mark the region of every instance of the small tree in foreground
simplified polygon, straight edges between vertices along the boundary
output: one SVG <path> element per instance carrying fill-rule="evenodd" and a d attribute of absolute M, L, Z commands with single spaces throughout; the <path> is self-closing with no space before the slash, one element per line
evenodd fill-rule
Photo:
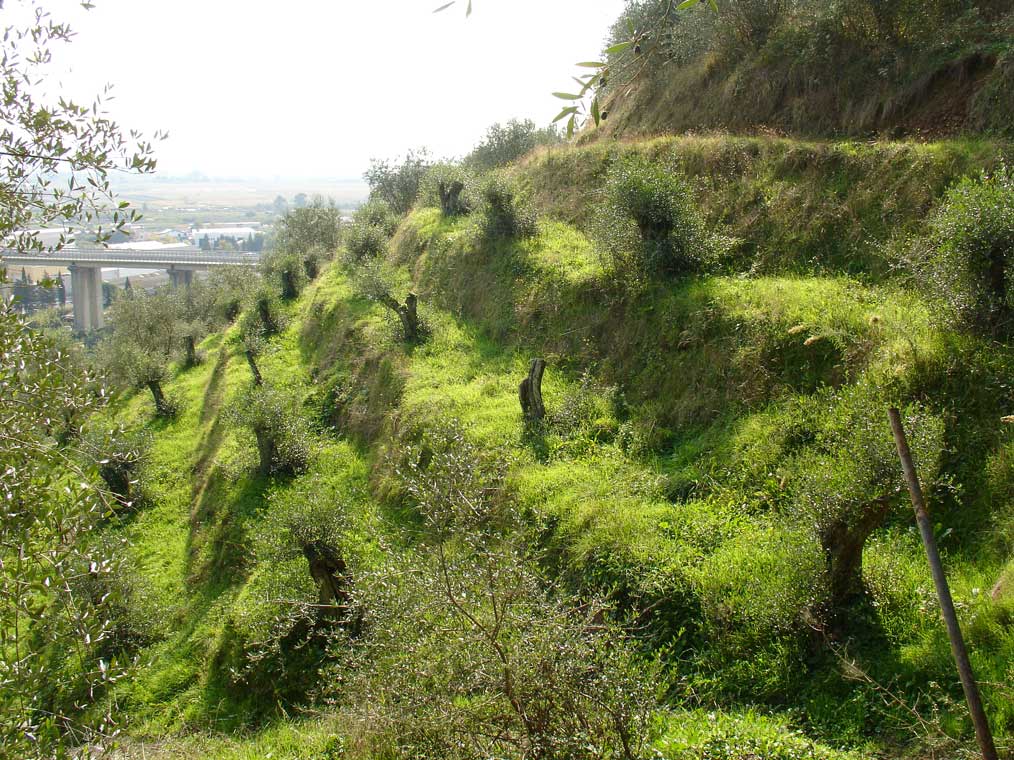
<path fill-rule="evenodd" d="M 358 588 L 366 613 L 364 646 L 359 667 L 347 677 L 377 755 L 407 758 L 620 758 L 627 760 L 643 757 L 653 699 L 654 670 L 634 658 L 620 630 L 609 623 L 605 608 L 596 602 L 572 598 L 547 582 L 533 558 L 526 556 L 513 507 L 500 487 L 501 471 L 457 433 L 452 432 L 426 444 L 430 457 L 416 451 L 403 474 L 408 495 L 424 521 L 419 549 L 403 562 L 364 577 Z"/>
<path fill-rule="evenodd" d="M 890 429 L 886 422 L 885 404 L 861 387 L 821 395 L 800 404 L 799 417 L 808 419 L 815 433 L 815 441 L 791 461 L 786 471 L 791 513 L 802 523 L 813 526 L 825 558 L 827 600 L 831 617 L 863 592 L 862 571 L 863 550 L 870 535 L 884 524 L 892 508 L 900 504 L 903 497 L 904 483 Z M 943 444 L 943 426 L 940 420 L 920 407 L 912 406 L 905 410 L 905 421 L 922 482 L 928 486 L 935 482 Z"/>
<path fill-rule="evenodd" d="M 362 264 L 353 271 L 352 278 L 354 286 L 359 294 L 384 306 L 392 312 L 399 320 L 402 338 L 408 344 L 420 343 L 428 334 L 426 326 L 418 314 L 418 296 L 413 292 L 408 292 L 402 304 L 393 296 L 394 288 L 390 274 L 384 270 L 383 262 L 371 261 Z"/>
<path fill-rule="evenodd" d="M 364 176 L 370 188 L 370 199 L 384 201 L 397 215 L 404 215 L 410 211 L 418 196 L 421 183 L 432 162 L 429 152 L 425 149 L 408 152 L 400 162 L 391 160 L 371 159 L 371 164 Z"/>
<path fill-rule="evenodd" d="M 262 385 L 251 389 L 232 407 L 231 415 L 238 424 L 250 430 L 255 436 L 259 461 L 259 470 L 263 475 L 299 473 L 307 466 L 310 455 L 310 434 L 299 398 L 292 392 L 274 386 Z"/>
<path fill-rule="evenodd" d="M 113 376 L 129 386 L 148 389 L 152 393 L 157 415 L 161 417 L 173 417 L 178 407 L 164 392 L 162 385 L 169 375 L 170 362 L 180 353 L 186 331 L 183 302 L 179 293 L 169 289 L 163 289 L 151 295 L 136 289 L 116 301 L 110 309 L 111 334 L 103 341 L 100 351 L 103 363 Z"/>
<path fill-rule="evenodd" d="M 90 540 L 97 525 L 107 516 L 113 504 L 93 484 L 98 482 L 94 459 L 78 445 L 76 422 L 101 406 L 106 395 L 87 371 L 70 361 L 50 338 L 30 329 L 5 303 L 0 306 L 0 469 L 0 503 L 4 504 L 0 530 L 0 741 L 5 757 L 61 757 L 97 738 L 115 732 L 112 716 L 101 698 L 105 688 L 122 673 L 122 667 L 100 653 L 112 630 L 109 608 L 114 597 L 85 593 L 83 586 L 108 580 L 119 572 L 112 552 Z"/>

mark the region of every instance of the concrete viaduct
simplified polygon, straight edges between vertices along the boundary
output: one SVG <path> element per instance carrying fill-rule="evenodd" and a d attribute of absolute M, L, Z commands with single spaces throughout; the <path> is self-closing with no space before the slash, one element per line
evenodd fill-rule
<path fill-rule="evenodd" d="M 66 248 L 58 251 L 26 252 L 9 249 L 0 250 L 0 264 L 7 265 L 65 267 L 70 271 L 74 326 L 75 331 L 86 333 L 103 327 L 102 291 L 101 268 L 106 267 L 145 269 L 163 269 L 168 270 L 173 287 L 190 284 L 194 271 L 226 266 L 255 266 L 261 257 L 256 253 L 233 253 L 206 251 L 193 247 L 148 250 L 124 248 Z"/>

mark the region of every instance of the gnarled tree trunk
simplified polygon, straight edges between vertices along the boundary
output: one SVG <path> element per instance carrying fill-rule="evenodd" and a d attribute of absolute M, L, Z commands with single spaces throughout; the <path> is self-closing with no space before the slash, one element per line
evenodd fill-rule
<path fill-rule="evenodd" d="M 857 521 L 853 522 L 838 520 L 820 530 L 820 539 L 826 562 L 830 589 L 830 602 L 832 614 L 862 593 L 862 557 L 865 544 L 871 533 L 883 524 L 890 506 L 889 497 L 882 497 L 866 504 Z"/>
<path fill-rule="evenodd" d="M 255 433 L 259 457 L 259 469 L 262 474 L 267 475 L 271 474 L 275 457 L 275 441 L 268 431 L 261 429 L 255 429 Z"/>
<path fill-rule="evenodd" d="M 402 324 L 404 340 L 409 343 L 417 343 L 420 337 L 419 323 L 417 312 L 417 296 L 413 293 L 408 293 L 404 304 L 400 304 L 390 294 L 385 294 L 379 298 L 381 303 L 396 313 Z"/>
<path fill-rule="evenodd" d="M 195 339 L 191 334 L 184 337 L 185 350 L 186 354 L 185 359 L 185 367 L 191 367 L 196 366 L 198 362 L 197 357 L 196 343 Z"/>
<path fill-rule="evenodd" d="M 245 350 L 245 355 L 252 373 L 255 386 L 261 386 L 263 383 L 261 374 L 257 365 L 255 357 L 253 352 L 249 350 Z"/>
<path fill-rule="evenodd" d="M 318 588 L 318 604 L 324 613 L 330 608 L 336 611 L 347 607 L 350 601 L 348 590 L 348 572 L 346 563 L 333 547 L 319 541 L 314 541 L 304 545 L 302 551 L 308 562 L 310 574 Z"/>
<path fill-rule="evenodd" d="M 545 409 L 542 396 L 541 386 L 546 364 L 545 359 L 538 358 L 531 360 L 528 376 L 519 384 L 519 398 L 525 422 L 529 424 L 537 423 L 543 420 L 545 416 Z"/>
<path fill-rule="evenodd" d="M 169 406 L 165 397 L 159 381 L 155 380 L 147 382 L 147 386 L 152 393 L 156 409 L 156 414 L 161 417 L 168 416 L 170 411 Z"/>
<path fill-rule="evenodd" d="M 459 181 L 454 181 L 449 183 L 441 180 L 438 184 L 438 190 L 440 198 L 441 212 L 446 216 L 453 216 L 462 214 L 465 210 L 463 203 L 461 201 L 460 196 L 464 188 L 464 184 Z"/>

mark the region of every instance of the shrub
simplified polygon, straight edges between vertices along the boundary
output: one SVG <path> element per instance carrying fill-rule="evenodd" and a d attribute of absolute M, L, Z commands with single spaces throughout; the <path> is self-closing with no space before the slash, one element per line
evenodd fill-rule
<path fill-rule="evenodd" d="M 393 235 L 399 225 L 399 218 L 387 202 L 379 199 L 371 199 L 356 210 L 353 217 L 355 223 L 363 224 L 380 227 L 387 236 Z"/>
<path fill-rule="evenodd" d="M 144 490 L 141 480 L 141 471 L 151 443 L 150 435 L 142 431 L 128 431 L 122 428 L 90 431 L 81 442 L 81 448 L 87 455 L 91 465 L 97 465 L 99 476 L 120 509 L 126 510 L 141 507 L 145 501 Z"/>
<path fill-rule="evenodd" d="M 706 230 L 688 182 L 680 173 L 640 157 L 623 159 L 613 167 L 606 185 L 606 202 L 599 224 L 606 249 L 617 271 L 636 277 L 675 277 L 700 269 L 709 256 L 713 244 Z"/>
<path fill-rule="evenodd" d="M 482 213 L 482 228 L 486 238 L 523 239 L 534 236 L 537 231 L 536 216 L 534 208 L 528 198 L 523 196 L 516 184 L 502 173 L 496 172 L 487 178 L 481 189 Z"/>
<path fill-rule="evenodd" d="M 275 279 L 279 284 L 282 298 L 288 300 L 296 298 L 306 284 L 307 274 L 302 256 L 292 251 L 281 249 L 277 249 L 267 254 L 262 258 L 261 262 L 265 275 Z"/>
<path fill-rule="evenodd" d="M 217 320 L 232 323 L 241 313 L 245 304 L 252 298 L 260 283 L 260 276 L 242 267 L 222 267 L 211 271 L 207 280 L 212 300 L 212 311 Z"/>
<path fill-rule="evenodd" d="M 252 308 L 262 327 L 263 336 L 270 336 L 281 332 L 285 325 L 285 319 L 280 306 L 277 292 L 271 287 L 264 285 L 257 290 L 254 296 Z"/>
<path fill-rule="evenodd" d="M 1008 337 L 1014 327 L 1014 192 L 1014 174 L 1004 167 L 992 175 L 983 175 L 975 179 L 966 178 L 948 192 L 930 218 L 928 236 L 917 246 L 915 263 L 918 277 L 940 305 L 946 319 L 965 330 L 995 337 Z"/>
<path fill-rule="evenodd" d="M 244 394 L 232 408 L 231 415 L 236 422 L 254 433 L 258 452 L 260 472 L 265 475 L 298 473 L 306 468 L 310 455 L 310 432 L 302 411 L 300 400 L 291 392 L 269 385 L 254 386 Z"/>
<path fill-rule="evenodd" d="M 554 126 L 538 129 L 533 121 L 512 119 L 504 124 L 496 123 L 489 127 L 484 137 L 463 162 L 481 173 L 515 162 L 539 146 L 556 144 L 562 142 L 562 138 Z"/>
<path fill-rule="evenodd" d="M 422 202 L 428 205 L 439 207 L 444 216 L 450 217 L 468 214 L 476 206 L 474 179 L 472 173 L 459 164 L 440 163 L 433 166 L 424 178 L 421 194 Z"/>
<path fill-rule="evenodd" d="M 417 198 L 422 180 L 432 163 L 428 151 L 422 149 L 415 151 L 409 151 L 399 164 L 389 160 L 372 159 L 370 169 L 363 175 L 370 187 L 370 199 L 384 201 L 396 214 L 403 215 L 410 211 Z"/>
<path fill-rule="evenodd" d="M 519 523 L 499 485 L 502 473 L 489 455 L 470 445 L 452 425 L 449 432 L 425 439 L 403 472 L 405 491 L 425 523 L 427 540 L 416 551 L 364 578 L 363 593 L 369 634 L 357 668 L 343 668 L 372 736 L 374 754 L 392 757 L 511 758 L 641 757 L 645 747 L 654 672 L 633 657 L 621 632 L 608 622 L 608 611 L 594 600 L 572 598 L 547 585 L 536 561 L 527 556 L 526 541 L 515 532 Z"/>
<path fill-rule="evenodd" d="M 368 222 L 356 221 L 345 228 L 344 240 L 346 252 L 346 265 L 355 266 L 364 261 L 380 258 L 386 251 L 388 236 L 383 227 Z"/>
<path fill-rule="evenodd" d="M 302 703 L 318 683 L 320 670 L 336 660 L 336 654 L 347 650 L 357 630 L 360 615 L 353 598 L 351 566 L 354 552 L 343 502 L 348 496 L 307 477 L 288 489 L 272 493 L 252 543 L 258 566 L 230 613 L 212 664 L 219 675 L 244 696 L 254 698 L 256 710 L 272 709 L 279 700 L 285 703 Z M 335 557 L 334 567 L 320 573 L 320 555 Z M 330 591 L 336 586 L 342 599 L 336 601 Z"/>
<path fill-rule="evenodd" d="M 854 386 L 841 391 L 826 392 L 800 402 L 796 415 L 809 421 L 814 437 L 812 442 L 784 464 L 783 476 L 789 500 L 787 509 L 798 521 L 814 527 L 825 561 L 825 596 L 831 618 L 848 602 L 863 592 L 862 563 L 864 545 L 872 532 L 883 525 L 892 508 L 903 500 L 904 484 L 893 438 L 886 420 L 886 404 L 868 387 Z M 904 419 L 909 441 L 924 486 L 928 492 L 936 481 L 943 444 L 943 426 L 941 420 L 917 405 L 904 409 Z"/>
<path fill-rule="evenodd" d="M 275 243 L 276 248 L 302 254 L 313 249 L 319 249 L 327 256 L 332 255 L 338 248 L 340 237 L 341 215 L 333 200 L 315 197 L 309 206 L 289 210 L 278 223 L 277 235 Z"/>

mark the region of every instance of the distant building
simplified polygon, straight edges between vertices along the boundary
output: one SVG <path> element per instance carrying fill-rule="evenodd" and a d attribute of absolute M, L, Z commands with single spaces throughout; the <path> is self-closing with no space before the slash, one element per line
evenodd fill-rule
<path fill-rule="evenodd" d="M 221 239 L 229 239 L 236 243 L 246 240 L 259 234 L 259 230 L 252 227 L 218 227 L 216 228 L 206 228 L 194 229 L 191 234 L 191 239 L 194 245 L 200 245 L 202 240 L 207 239 L 211 247 L 214 247 L 217 242 Z"/>

